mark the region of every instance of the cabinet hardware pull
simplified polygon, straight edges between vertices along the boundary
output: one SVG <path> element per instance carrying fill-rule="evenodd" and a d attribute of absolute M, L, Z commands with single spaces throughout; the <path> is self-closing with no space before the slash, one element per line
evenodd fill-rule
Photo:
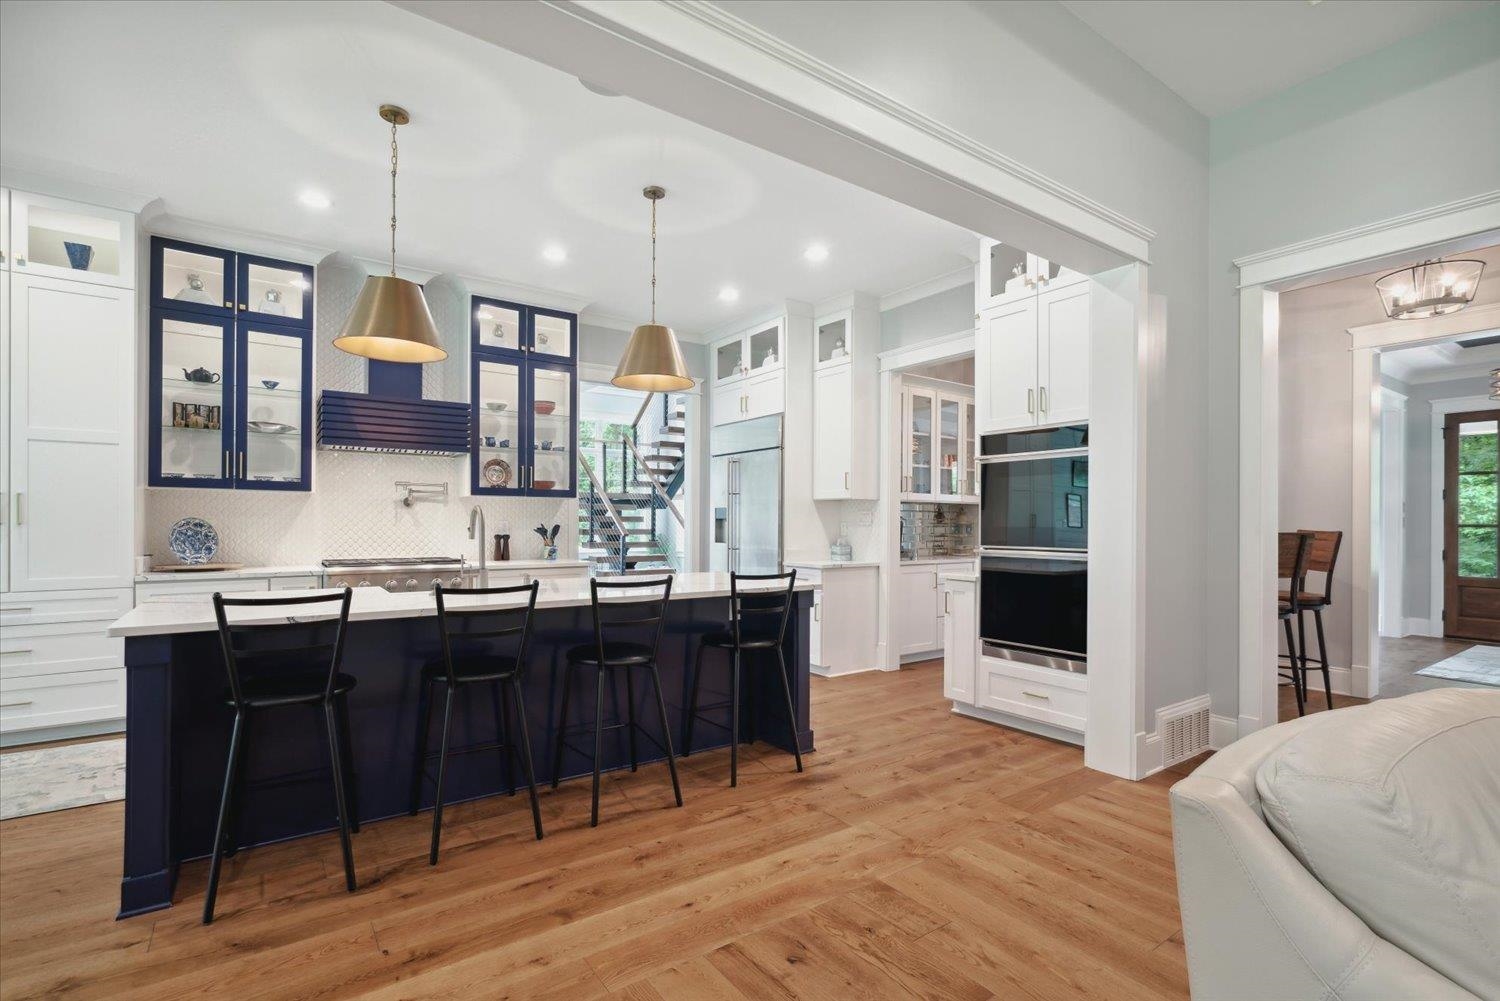
<path fill-rule="evenodd" d="M 15 495 L 15 515 L 14 522 L 17 527 L 23 525 L 24 521 L 23 493 L 18 491 Z"/>
<path fill-rule="evenodd" d="M 32 700 L 18 700 L 12 701 L 0 702 L 0 708 L 10 708 L 28 706 L 33 704 Z"/>
<path fill-rule="evenodd" d="M 1050 696 L 1043 694 L 1025 690 L 1022 690 L 1021 694 L 1030 697 L 1046 701 L 1050 701 Z"/>
<path fill-rule="evenodd" d="M 1028 387 L 1027 392 L 1028 403 L 1027 406 L 1028 414 L 1034 414 L 1034 390 Z"/>
<path fill-rule="evenodd" d="M 239 454 L 239 477 L 242 481 L 245 477 L 245 452 L 241 451 Z"/>
<path fill-rule="evenodd" d="M 235 304 L 231 301 L 224 301 L 224 307 L 227 308 L 232 309 Z"/>
<path fill-rule="evenodd" d="M 845 471 L 844 478 L 844 486 L 846 490 L 850 490 L 850 473 Z"/>
<path fill-rule="evenodd" d="M 815 602 L 813 606 L 814 618 L 815 621 L 821 621 L 821 602 Z"/>
<path fill-rule="evenodd" d="M 947 615 L 951 614 L 951 591 L 944 591 L 944 614 Z"/>
<path fill-rule="evenodd" d="M 23 648 L 21 649 L 17 649 L 0 651 L 0 656 L 15 656 L 27 654 L 31 654 L 33 650 L 29 648 Z"/>
<path fill-rule="evenodd" d="M 1047 388 L 1043 385 L 1039 391 L 1039 396 L 1040 410 L 1044 413 L 1048 410 L 1047 395 Z"/>
<path fill-rule="evenodd" d="M 225 479 L 229 478 L 230 474 L 231 461 L 230 456 L 230 450 L 225 450 L 222 469 L 222 475 Z"/>

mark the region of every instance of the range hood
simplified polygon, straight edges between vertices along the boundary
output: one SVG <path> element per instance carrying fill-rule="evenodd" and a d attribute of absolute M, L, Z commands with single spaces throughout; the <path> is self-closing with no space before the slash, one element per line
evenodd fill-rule
<path fill-rule="evenodd" d="M 325 390 L 319 396 L 317 420 L 317 442 L 320 449 L 426 455 L 449 455 L 470 451 L 471 410 L 467 403 L 424 399 L 421 395 L 422 365 L 369 361 L 367 374 L 368 394 Z"/>

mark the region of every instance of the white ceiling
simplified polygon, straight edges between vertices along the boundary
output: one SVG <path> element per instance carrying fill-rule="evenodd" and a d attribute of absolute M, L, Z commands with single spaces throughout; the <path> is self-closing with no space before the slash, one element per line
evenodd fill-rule
<path fill-rule="evenodd" d="M 387 254 L 389 136 L 375 109 L 384 101 L 404 104 L 414 121 L 401 130 L 399 256 L 413 268 L 453 272 L 557 292 L 588 303 L 590 316 L 642 323 L 649 308 L 648 184 L 661 184 L 658 316 L 684 333 L 703 332 L 787 298 L 815 302 L 853 289 L 883 295 L 964 267 L 977 252 L 977 240 L 960 228 L 626 98 L 596 96 L 570 76 L 382 3 L 67 4 L 8 2 L 0 6 L 0 158 L 6 166 L 160 198 L 168 215 L 377 258 Z M 333 207 L 313 212 L 297 202 L 305 188 L 326 192 Z M 831 249 L 826 262 L 810 265 L 801 254 L 815 240 Z M 548 263 L 540 254 L 550 242 L 567 248 L 565 264 Z M 725 284 L 741 291 L 734 305 L 718 301 Z"/>
<path fill-rule="evenodd" d="M 1487 376 L 1489 372 L 1500 366 L 1500 344 L 1488 344 L 1466 348 L 1456 341 L 1383 351 L 1380 356 L 1381 372 L 1407 383 L 1416 384 L 1471 377 Z M 1495 335 L 1496 331 L 1466 334 L 1461 340 L 1468 341 Z"/>
<path fill-rule="evenodd" d="M 1352 59 L 1420 33 L 1459 12 L 1487 5 L 1480 0 L 1283 0 L 1061 0 L 1069 10 L 1207 117 L 1223 114 L 1328 71 Z"/>

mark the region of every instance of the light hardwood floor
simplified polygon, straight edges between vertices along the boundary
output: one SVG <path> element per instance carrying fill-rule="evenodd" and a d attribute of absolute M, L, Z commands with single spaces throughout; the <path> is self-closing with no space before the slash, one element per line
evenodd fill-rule
<path fill-rule="evenodd" d="M 542 797 L 547 839 L 533 842 L 524 795 L 451 807 L 440 865 L 429 869 L 424 858 L 430 814 L 370 824 L 354 839 L 360 891 L 344 894 L 334 835 L 244 852 L 227 864 L 214 926 L 199 925 L 206 865 L 185 866 L 174 909 L 114 922 L 120 868 L 122 807 L 110 804 L 0 823 L 0 998 L 171 998 L 212 994 L 242 998 L 448 997 L 589 999 L 890 998 L 1155 999 L 1187 996 L 1166 790 L 1190 764 L 1137 784 L 1084 769 L 1079 749 L 953 716 L 941 698 L 941 667 L 930 663 L 897 673 L 812 681 L 817 748 L 799 777 L 789 757 L 760 745 L 741 755 L 741 787 L 727 788 L 727 751 L 693 756 L 683 764 L 685 809 L 673 809 L 663 765 L 609 777 L 600 827 L 588 828 L 588 783 L 576 781 Z"/>

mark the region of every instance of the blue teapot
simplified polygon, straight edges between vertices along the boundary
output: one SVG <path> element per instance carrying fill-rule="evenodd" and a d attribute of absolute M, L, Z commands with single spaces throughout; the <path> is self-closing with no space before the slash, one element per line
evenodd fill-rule
<path fill-rule="evenodd" d="M 219 373 L 214 373 L 203 367 L 200 367 L 190 371 L 184 368 L 183 370 L 184 378 L 188 381 L 202 383 L 216 383 L 220 381 L 221 377 Z"/>

